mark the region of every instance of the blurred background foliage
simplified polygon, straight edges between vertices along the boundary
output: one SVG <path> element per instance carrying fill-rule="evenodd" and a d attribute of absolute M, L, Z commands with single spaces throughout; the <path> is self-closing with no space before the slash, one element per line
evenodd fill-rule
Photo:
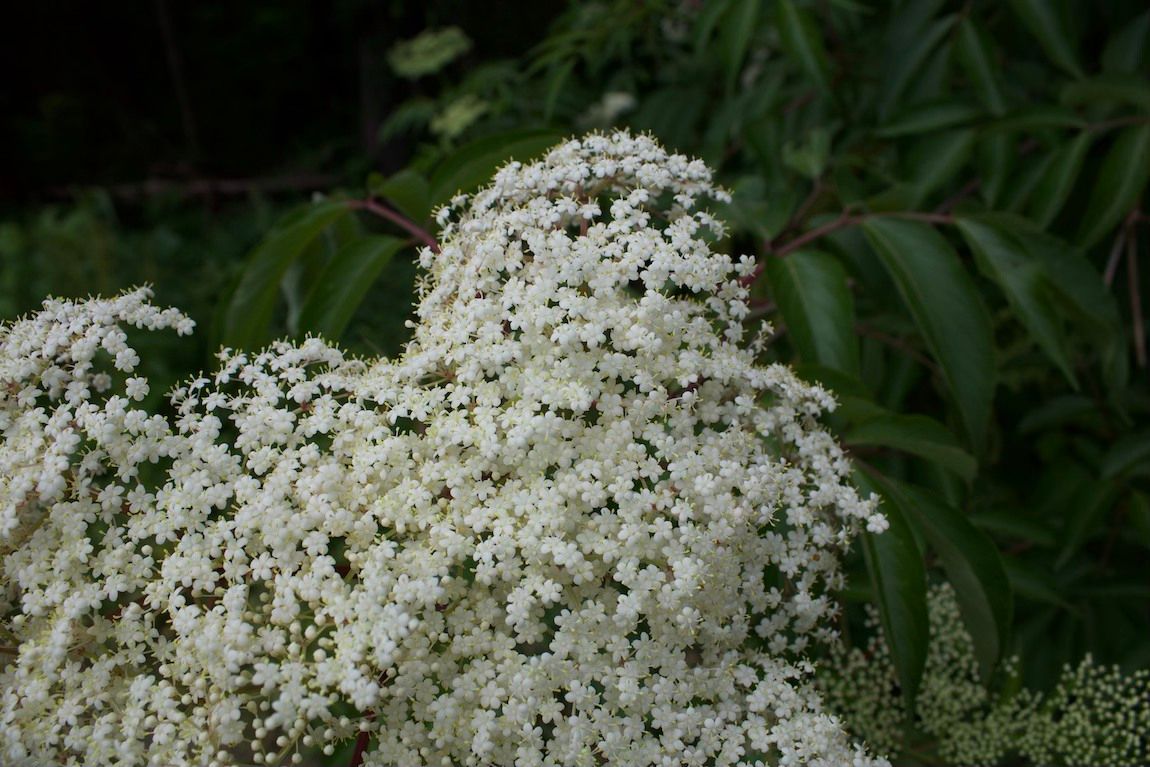
<path fill-rule="evenodd" d="M 759 258 L 752 323 L 769 322 L 776 340 L 768 352 L 835 391 L 841 403 L 830 424 L 853 454 L 860 485 L 880 495 L 893 526 L 852 551 L 843 634 L 860 645 L 863 605 L 876 605 L 904 698 L 912 702 L 928 651 L 927 584 L 952 583 L 986 683 L 1008 696 L 1012 687 L 1049 688 L 1063 667 L 1087 656 L 1131 671 L 1150 664 L 1150 407 L 1146 331 L 1150 238 L 1150 11 L 1138 0 L 625 0 L 478 4 L 357 0 L 186 4 L 158 1 L 127 5 L 22 4 L 0 55 L 7 72 L 35 70 L 0 93 L 4 177 L 0 182 L 0 317 L 29 311 L 47 294 L 82 295 L 151 282 L 161 303 L 183 306 L 201 323 L 197 343 L 153 355 L 154 374 L 171 381 L 205 365 L 218 344 L 254 348 L 276 336 L 323 333 L 359 353 L 395 355 L 406 339 L 417 247 L 434 236 L 433 211 L 459 191 L 473 190 L 508 158 L 527 160 L 567 134 L 619 126 L 651 132 L 675 150 L 706 158 L 735 196 L 723 213 L 733 225 L 727 249 Z M 1020 679 L 1003 677 L 1000 659 L 1020 655 Z M 915 759 L 930 757 L 930 743 L 914 743 Z"/>

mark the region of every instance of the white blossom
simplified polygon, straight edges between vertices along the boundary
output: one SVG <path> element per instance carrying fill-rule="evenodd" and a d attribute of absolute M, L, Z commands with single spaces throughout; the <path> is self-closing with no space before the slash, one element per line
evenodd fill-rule
<path fill-rule="evenodd" d="M 146 290 L 89 302 L 46 302 L 44 312 L 0 330 L 0 551 L 4 556 L 0 628 L 11 648 L 0 673 L 0 759 L 8 764 L 228 765 L 244 752 L 258 764 L 284 764 L 309 745 L 326 748 L 370 732 L 369 765 L 877 765 L 822 708 L 803 657 L 810 645 L 832 638 L 830 589 L 843 585 L 838 556 L 863 525 L 879 531 L 885 522 L 847 483 L 848 461 L 816 420 L 832 400 L 782 366 L 759 367 L 741 344 L 752 262 L 713 251 L 722 227 L 700 205 L 724 197 L 702 162 L 667 153 L 651 139 L 620 133 L 566 142 L 535 163 L 505 165 L 488 188 L 442 212 L 440 249 L 426 251 L 415 336 L 398 360 L 352 360 L 315 338 L 251 353 L 221 351 L 218 370 L 175 389 L 165 416 L 139 409 L 147 388 L 121 326 L 188 329 L 183 316 L 150 307 Z"/>

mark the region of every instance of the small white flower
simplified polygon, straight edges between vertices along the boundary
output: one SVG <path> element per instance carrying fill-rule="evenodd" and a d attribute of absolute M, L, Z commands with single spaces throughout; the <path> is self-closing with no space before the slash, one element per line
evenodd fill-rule
<path fill-rule="evenodd" d="M 813 423 L 831 399 L 781 367 L 759 368 L 741 343 L 749 262 L 710 250 L 720 226 L 701 206 L 722 196 L 703 163 L 668 153 L 649 137 L 617 133 L 567 141 L 536 163 L 506 165 L 491 186 L 436 213 L 443 227 L 439 250 L 425 249 L 415 337 L 398 361 L 352 361 L 315 338 L 250 354 L 222 351 L 217 372 L 172 391 L 170 421 L 139 409 L 149 384 L 134 375 L 116 392 L 100 347 L 125 371 L 140 363 L 120 326 L 190 331 L 182 315 L 150 306 L 146 290 L 89 302 L 49 301 L 39 315 L 0 329 L 0 548 L 3 560 L 0 625 L 21 648 L 0 670 L 0 762 L 205 766 L 244 743 L 260 764 L 283 764 L 302 744 L 348 742 L 362 730 L 373 735 L 367 764 L 560 764 L 695 765 L 756 761 L 773 752 L 782 763 L 875 765 L 821 706 L 800 659 L 810 644 L 831 636 L 829 591 L 842 585 L 837 555 L 863 525 L 878 530 L 882 518 L 847 483 L 849 465 L 833 440 Z"/>

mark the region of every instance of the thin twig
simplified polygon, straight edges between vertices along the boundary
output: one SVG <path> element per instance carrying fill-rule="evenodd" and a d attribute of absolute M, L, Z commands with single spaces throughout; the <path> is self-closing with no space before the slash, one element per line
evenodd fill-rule
<path fill-rule="evenodd" d="M 347 203 L 355 209 L 365 210 L 383 218 L 400 227 L 435 252 L 439 252 L 439 245 L 436 239 L 428 232 L 399 213 L 373 200 L 352 200 Z"/>
<path fill-rule="evenodd" d="M 199 147 L 197 131 L 183 69 L 182 62 L 176 42 L 168 7 L 167 0 L 156 0 L 155 4 L 159 24 L 163 38 L 168 65 L 181 117 L 181 121 L 186 140 L 193 156 L 199 156 Z"/>
<path fill-rule="evenodd" d="M 950 213 L 957 204 L 976 192 L 981 185 L 981 179 L 975 178 L 968 182 L 959 190 L 937 207 L 935 213 L 945 214 Z"/>
<path fill-rule="evenodd" d="M 1137 241 L 1136 232 L 1132 230 L 1127 240 L 1127 269 L 1128 285 L 1133 323 L 1133 331 L 1136 361 L 1140 368 L 1145 368 L 1147 364 L 1147 353 L 1137 259 Z"/>
<path fill-rule="evenodd" d="M 919 221 L 935 224 L 954 224 L 954 217 L 946 213 L 932 213 L 908 211 L 894 211 L 851 215 L 844 213 L 839 217 L 780 246 L 772 251 L 774 256 L 781 257 L 800 249 L 813 242 L 841 229 L 859 224 L 871 218 L 887 217 Z"/>
<path fill-rule="evenodd" d="M 1104 281 L 1108 288 L 1112 285 L 1125 243 L 1129 227 L 1124 225 L 1118 232 L 1112 245 L 1104 272 Z"/>
<path fill-rule="evenodd" d="M 1091 132 L 1099 132 L 1129 125 L 1138 125 L 1150 122 L 1150 118 L 1143 116 L 1127 116 L 1088 124 L 1084 127 Z"/>
<path fill-rule="evenodd" d="M 823 190 L 821 179 L 815 179 L 811 191 L 795 212 L 789 219 L 780 232 L 781 235 L 798 229 L 799 225 L 804 221 Z"/>
<path fill-rule="evenodd" d="M 858 224 L 863 220 L 863 216 L 844 214 L 835 219 L 803 234 L 776 248 L 770 248 L 773 256 L 782 257 L 797 250 L 834 232 Z"/>

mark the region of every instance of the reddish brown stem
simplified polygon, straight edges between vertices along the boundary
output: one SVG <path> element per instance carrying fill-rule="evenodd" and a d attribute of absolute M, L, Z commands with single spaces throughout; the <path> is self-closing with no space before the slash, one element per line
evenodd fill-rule
<path fill-rule="evenodd" d="M 361 731 L 358 735 L 356 741 L 349 767 L 361 767 L 364 755 L 370 740 L 370 733 L 367 731 Z"/>
<path fill-rule="evenodd" d="M 1147 364 L 1147 352 L 1139 278 L 1137 259 L 1137 238 L 1132 231 L 1127 240 L 1127 269 L 1128 285 L 1133 323 L 1133 331 L 1136 361 L 1140 368 L 1145 368 Z"/>
<path fill-rule="evenodd" d="M 941 214 L 945 214 L 950 213 L 957 204 L 976 192 L 981 185 L 981 179 L 973 179 L 966 184 L 957 192 L 946 200 L 937 208 L 935 212 Z"/>
<path fill-rule="evenodd" d="M 1107 288 L 1112 285 L 1121 256 L 1129 228 L 1125 225 L 1117 234 L 1109 254 L 1103 277 Z"/>
<path fill-rule="evenodd" d="M 920 221 L 935 224 L 954 224 L 954 217 L 946 213 L 932 213 L 904 211 L 863 214 L 843 214 L 838 218 L 805 233 L 772 250 L 774 256 L 781 257 L 800 249 L 807 245 L 839 230 L 859 224 L 871 218 L 888 217 Z"/>
<path fill-rule="evenodd" d="M 428 232 L 399 213 L 373 200 L 353 200 L 348 203 L 353 208 L 368 211 L 396 225 L 436 252 L 439 252 L 439 245 L 436 239 Z"/>

